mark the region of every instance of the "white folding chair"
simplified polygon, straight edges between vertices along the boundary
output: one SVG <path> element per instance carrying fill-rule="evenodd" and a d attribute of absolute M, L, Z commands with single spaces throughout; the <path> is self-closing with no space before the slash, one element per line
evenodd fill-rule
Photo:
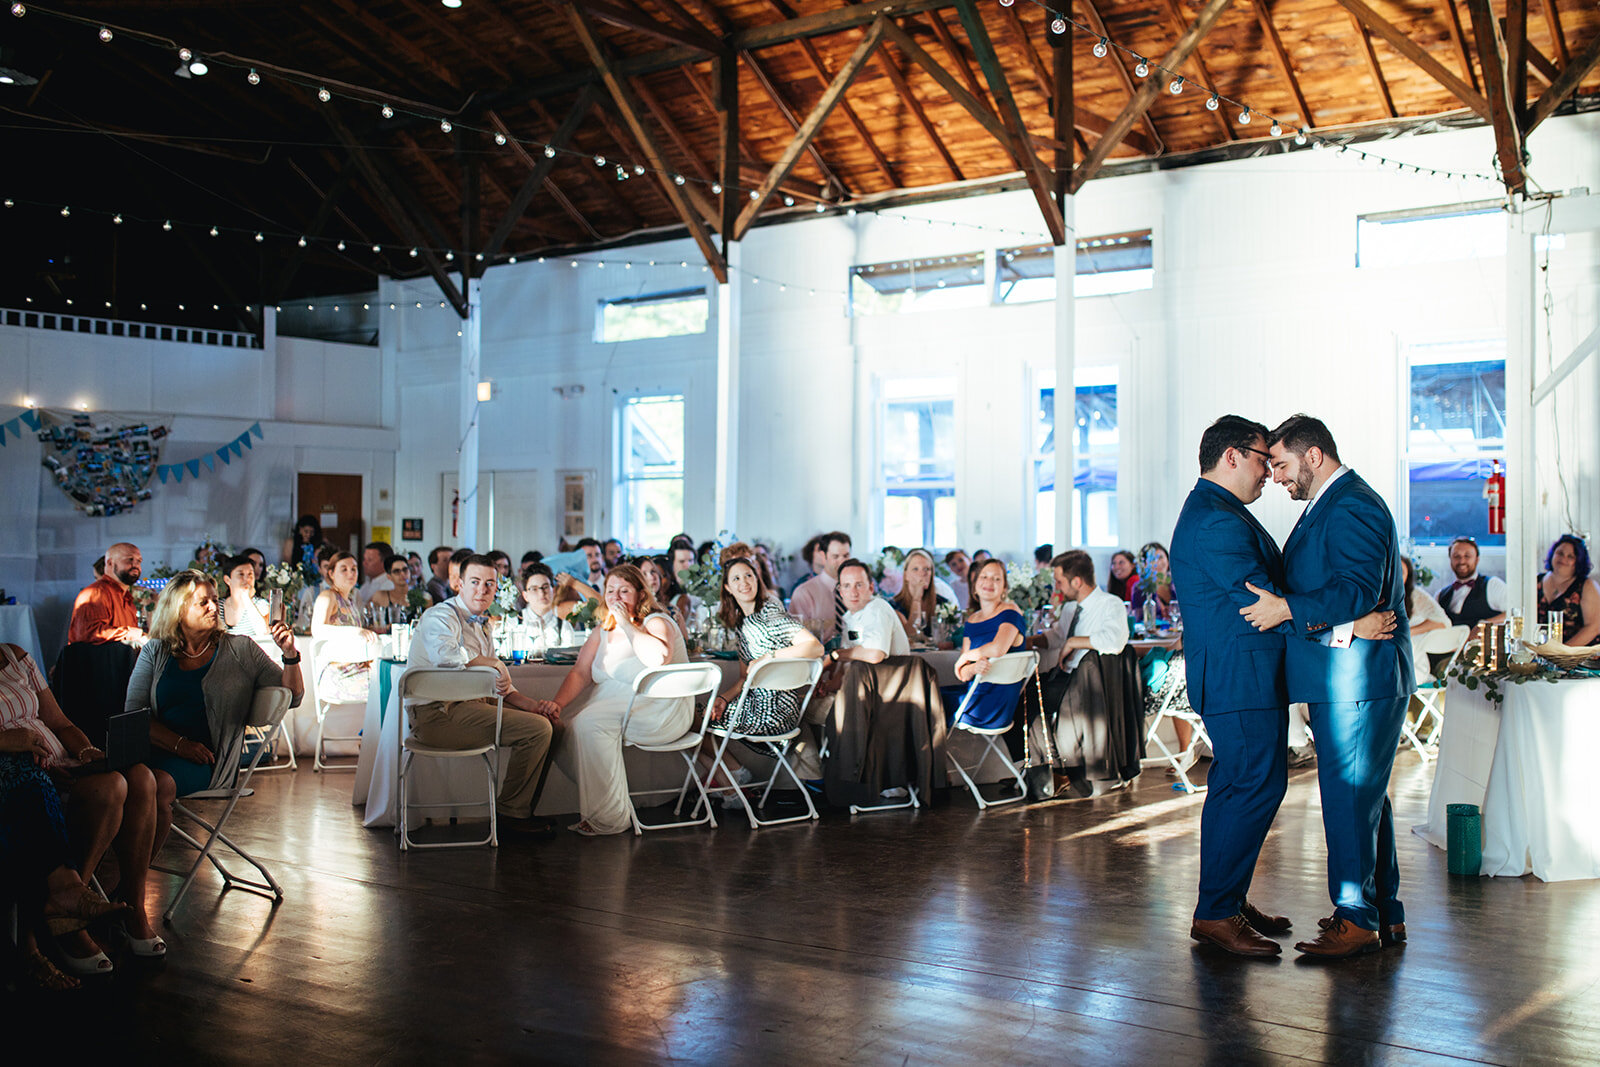
<path fill-rule="evenodd" d="M 731 792 L 739 798 L 753 828 L 817 819 L 819 815 L 804 784 L 789 761 L 790 746 L 799 733 L 799 724 L 782 734 L 752 735 L 732 731 L 713 722 L 706 727 L 708 732 L 721 738 L 714 757 L 711 776 L 714 780 L 719 768 L 727 782 L 735 779 L 723 760 L 730 741 L 738 740 L 752 747 L 763 746 L 776 761 L 756 807 L 764 806 L 781 771 L 786 771 L 805 802 L 808 813 L 773 819 L 759 818 L 743 788 L 737 785 L 702 788 L 702 802 L 709 808 L 709 794 Z M 763 661 L 748 673 L 739 700 L 741 705 L 753 690 L 792 691 L 799 694 L 799 708 L 805 708 L 820 677 L 822 666 L 821 659 L 773 659 Z"/>
<path fill-rule="evenodd" d="M 1402 729 L 1404 740 L 1412 745 L 1424 762 L 1432 761 L 1437 755 L 1436 743 L 1443 724 L 1443 707 L 1449 676 L 1463 650 L 1470 627 L 1455 627 L 1462 631 L 1461 637 L 1438 675 L 1426 682 L 1418 684 L 1414 694 L 1421 705 L 1415 723 L 1403 720 Z M 1430 718 L 1434 721 L 1424 741 L 1421 735 Z"/>
<path fill-rule="evenodd" d="M 497 847 L 498 754 L 503 716 L 503 698 L 495 689 L 499 673 L 490 666 L 458 668 L 409 668 L 401 674 L 398 684 L 400 703 L 402 749 L 399 762 L 398 791 L 399 816 L 397 826 L 402 852 L 412 848 Z M 481 758 L 485 763 L 488 788 L 489 832 L 485 839 L 460 842 L 417 842 L 409 837 L 408 773 L 416 757 L 439 759 Z M 407 703 L 459 702 L 470 700 L 493 701 L 497 707 L 493 740 L 487 744 L 461 749 L 440 748 L 423 744 L 408 735 Z M 428 808 L 478 807 L 486 801 L 475 801 L 427 803 Z"/>
<path fill-rule="evenodd" d="M 1150 723 L 1145 740 L 1146 748 L 1153 744 L 1161 753 L 1161 757 L 1150 757 L 1150 763 L 1168 762 L 1177 776 L 1181 789 L 1188 794 L 1204 791 L 1208 787 L 1195 785 L 1188 775 L 1184 757 L 1190 755 L 1202 742 L 1210 749 L 1211 743 L 1201 716 L 1189 706 L 1181 707 L 1177 706 L 1177 696 L 1187 691 L 1185 683 L 1179 682 L 1169 687 Z M 1164 720 L 1187 722 L 1191 728 L 1190 745 L 1175 754 L 1159 736 L 1158 732 Z"/>
<path fill-rule="evenodd" d="M 257 773 L 262 773 L 280 770 L 297 770 L 297 760 L 292 736 L 289 730 L 289 721 L 287 717 L 274 729 L 270 730 L 265 728 L 251 727 L 246 730 L 246 744 L 256 744 L 264 746 L 271 754 L 271 761 L 264 763 L 257 768 Z M 278 749 L 280 742 L 287 754 L 287 760 L 282 762 L 278 760 Z"/>
<path fill-rule="evenodd" d="M 672 700 L 715 695 L 721 684 L 721 671 L 714 664 L 673 664 L 645 670 L 636 677 L 630 702 L 622 721 L 621 736 L 625 747 L 634 747 L 646 752 L 678 752 L 687 764 L 687 773 L 683 784 L 677 791 L 678 801 L 673 814 L 681 817 L 681 807 L 691 783 L 698 789 L 699 799 L 689 819 L 663 823 L 646 823 L 641 820 L 636 806 L 630 802 L 630 812 L 635 834 L 642 835 L 643 831 L 703 825 L 716 826 L 714 814 L 696 763 L 696 755 L 704 737 L 709 716 L 701 716 L 701 725 L 670 741 L 658 743 L 642 743 L 628 739 L 627 729 L 636 703 L 642 699 Z M 670 794 L 673 789 L 630 790 L 629 797 Z M 692 817 L 702 805 L 706 808 L 704 818 Z"/>
<path fill-rule="evenodd" d="M 341 702 L 328 700 L 323 692 L 313 686 L 315 696 L 314 707 L 317 725 L 313 765 L 314 772 L 333 771 L 355 771 L 357 763 L 333 764 L 327 762 L 325 747 L 327 742 L 361 742 L 361 734 L 331 735 L 327 733 L 327 721 L 330 711 L 337 708 L 354 709 L 354 722 L 364 722 L 365 702 Z M 323 662 L 361 662 L 363 657 L 371 658 L 375 654 L 360 634 L 353 633 L 315 639 L 309 644 L 311 670 L 318 670 Z"/>
<path fill-rule="evenodd" d="M 170 924 L 173 915 L 195 879 L 202 864 L 209 860 L 223 878 L 225 891 L 236 887 L 271 897 L 275 904 L 282 901 L 283 890 L 263 864 L 242 849 L 222 830 L 240 800 L 253 794 L 248 784 L 268 746 L 259 745 L 249 763 L 238 772 L 231 788 L 201 790 L 179 798 L 173 805 L 174 822 L 171 829 L 173 835 L 197 849 L 199 854 L 189 868 L 181 885 L 162 916 Z M 269 738 L 282 722 L 290 707 L 292 692 L 284 687 L 266 687 L 256 691 L 245 728 L 260 728 Z M 235 875 L 219 861 L 215 853 L 217 844 L 225 846 L 259 873 L 261 881 Z M 202 818 L 188 806 L 192 801 L 223 800 L 225 805 L 213 824 Z M 206 838 L 203 842 L 177 824 L 176 819 L 180 815 L 192 820 L 203 830 Z M 231 751 L 231 745 L 219 745 L 219 751 Z M 172 873 L 181 873 L 165 868 L 156 868 Z"/>
<path fill-rule="evenodd" d="M 985 728 L 977 727 L 965 721 L 965 715 L 980 684 L 1009 685 L 1024 681 L 1037 670 L 1039 656 L 1035 650 L 1007 654 L 991 660 L 988 672 L 980 678 L 975 677 L 963 697 L 952 721 L 951 732 L 958 729 L 984 739 L 985 750 L 970 770 L 977 771 L 991 752 L 1011 771 L 1019 791 L 1018 796 L 986 801 L 977 784 L 953 752 L 947 749 L 947 757 L 966 784 L 980 809 L 1023 800 L 1027 798 L 1027 785 L 1019 769 L 998 741 L 1012 726 L 1011 719 L 1001 726 Z"/>

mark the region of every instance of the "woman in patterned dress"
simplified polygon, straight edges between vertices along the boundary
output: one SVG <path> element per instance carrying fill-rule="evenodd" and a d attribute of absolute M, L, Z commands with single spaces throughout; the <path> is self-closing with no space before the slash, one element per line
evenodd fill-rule
<path fill-rule="evenodd" d="M 329 704 L 366 702 L 369 678 L 376 651 L 377 637 L 371 630 L 363 629 L 355 592 L 360 570 L 352 553 L 341 551 L 333 555 L 329 565 L 330 585 L 318 595 L 313 611 L 311 635 L 321 643 L 325 639 L 346 636 L 335 649 L 331 643 L 323 646 L 344 658 L 339 661 L 322 659 L 325 654 L 319 648 L 316 685 L 317 698 Z M 363 650 L 366 654 L 362 659 L 355 659 Z"/>

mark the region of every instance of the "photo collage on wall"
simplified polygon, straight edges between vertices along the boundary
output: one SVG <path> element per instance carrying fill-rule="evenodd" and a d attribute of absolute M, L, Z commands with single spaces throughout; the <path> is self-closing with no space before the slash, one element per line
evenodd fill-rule
<path fill-rule="evenodd" d="M 147 421 L 119 420 L 116 415 L 41 411 L 38 438 L 45 447 L 43 464 L 51 473 L 58 487 L 88 516 L 113 516 L 132 510 L 139 502 L 151 499 L 152 491 L 148 486 L 159 459 L 160 448 L 170 428 Z"/>

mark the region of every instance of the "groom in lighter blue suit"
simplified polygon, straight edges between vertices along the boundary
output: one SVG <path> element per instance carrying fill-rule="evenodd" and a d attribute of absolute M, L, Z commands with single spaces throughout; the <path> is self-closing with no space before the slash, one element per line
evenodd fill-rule
<path fill-rule="evenodd" d="M 1286 645 L 1290 700 L 1307 702 L 1316 743 L 1333 915 L 1322 921 L 1318 938 L 1295 945 L 1303 954 L 1325 957 L 1350 957 L 1405 940 L 1404 911 L 1398 896 L 1398 871 L 1388 782 L 1414 680 L 1397 530 L 1386 503 L 1358 474 L 1341 464 L 1332 435 L 1320 420 L 1296 414 L 1275 429 L 1269 439 L 1273 478 L 1295 499 L 1309 502 L 1283 548 L 1286 595 L 1251 585 L 1259 600 L 1241 613 L 1262 632 L 1293 628 Z M 1374 611 L 1394 614 L 1393 640 L 1364 640 L 1339 623 Z"/>

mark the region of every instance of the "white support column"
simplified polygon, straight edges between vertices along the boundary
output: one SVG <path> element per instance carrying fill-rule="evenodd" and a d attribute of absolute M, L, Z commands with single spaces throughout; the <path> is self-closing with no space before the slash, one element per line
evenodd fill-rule
<path fill-rule="evenodd" d="M 736 531 L 737 518 L 739 399 L 742 295 L 738 270 L 742 258 L 740 243 L 732 242 L 724 246 L 729 280 L 717 286 L 717 363 L 714 516 L 716 531 Z"/>
<path fill-rule="evenodd" d="M 487 551 L 490 546 L 476 544 L 479 471 L 479 407 L 477 389 L 481 374 L 480 351 L 480 280 L 474 279 L 467 284 L 468 316 L 461 321 L 459 376 L 459 439 L 457 491 L 460 495 L 456 534 L 451 543 L 459 545 L 470 544 L 481 551 Z"/>
<path fill-rule="evenodd" d="M 261 390 L 258 412 L 263 418 L 279 419 L 286 416 L 287 410 L 281 410 L 277 390 L 277 334 L 275 305 L 263 304 L 261 310 L 262 337 Z"/>
<path fill-rule="evenodd" d="M 1534 454 L 1535 420 L 1532 396 L 1534 359 L 1537 348 L 1535 234 L 1523 231 L 1519 214 L 1524 202 L 1518 200 L 1517 209 L 1508 216 L 1507 245 L 1507 331 L 1505 357 L 1507 422 L 1506 433 L 1506 475 L 1509 498 L 1506 502 L 1506 580 L 1509 608 L 1522 608 L 1530 626 L 1537 622 L 1535 579 L 1538 572 L 1538 485 Z"/>
<path fill-rule="evenodd" d="M 1075 196 L 1069 195 L 1064 198 L 1062 210 L 1068 242 L 1055 248 L 1054 265 L 1056 284 L 1055 313 L 1055 359 L 1056 377 L 1053 430 L 1056 496 L 1055 548 L 1058 553 L 1075 545 L 1074 483 L 1075 465 L 1074 445 L 1076 428 L 1075 407 L 1075 289 L 1076 243 L 1074 236 L 1075 220 Z"/>

